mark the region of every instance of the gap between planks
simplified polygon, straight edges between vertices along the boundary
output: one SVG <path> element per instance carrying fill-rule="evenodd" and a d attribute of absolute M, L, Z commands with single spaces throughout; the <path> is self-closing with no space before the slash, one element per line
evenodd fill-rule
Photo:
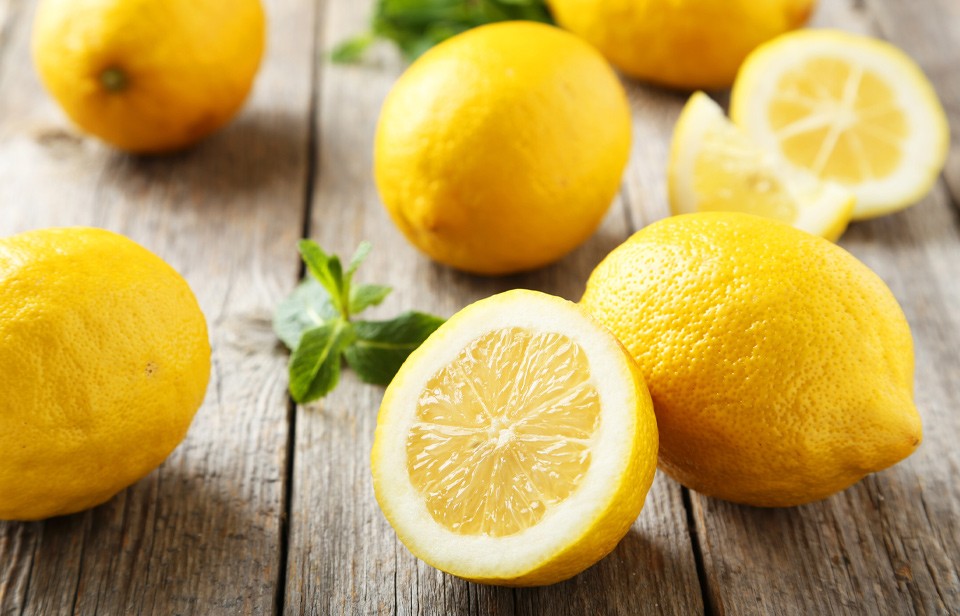
<path fill-rule="evenodd" d="M 319 173 L 320 97 L 321 74 L 323 65 L 323 40 L 321 24 L 326 7 L 326 0 L 316 0 L 311 27 L 313 42 L 311 49 L 309 111 L 307 121 L 306 164 L 301 225 L 301 238 L 309 238 L 315 197 L 315 184 Z M 287 431 L 286 460 L 281 500 L 279 546 L 279 565 L 275 599 L 275 614 L 279 616 L 285 613 L 287 593 L 287 578 L 289 559 L 292 508 L 294 488 L 298 406 L 287 389 L 286 393 L 287 407 Z M 298 257 L 297 284 L 306 274 L 306 264 Z"/>

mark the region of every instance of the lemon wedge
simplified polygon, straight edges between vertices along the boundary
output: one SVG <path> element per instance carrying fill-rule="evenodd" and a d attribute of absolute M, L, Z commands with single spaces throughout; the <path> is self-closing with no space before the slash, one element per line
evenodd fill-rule
<path fill-rule="evenodd" d="M 840 237 L 849 222 L 855 199 L 851 193 L 833 184 L 794 174 L 780 167 L 741 130 L 726 118 L 721 108 L 704 93 L 698 91 L 689 99 L 675 126 L 668 168 L 668 189 L 671 209 L 674 214 L 714 211 L 734 211 L 772 218 L 834 241 Z"/>
<path fill-rule="evenodd" d="M 866 219 L 900 210 L 919 200 L 930 190 L 945 162 L 950 137 L 946 117 L 935 91 L 918 66 L 903 51 L 881 40 L 833 30 L 803 30 L 780 36 L 754 50 L 742 65 L 731 94 L 731 118 L 763 148 L 770 151 L 784 164 L 824 180 L 835 181 L 855 193 L 857 200 L 853 219 Z"/>
<path fill-rule="evenodd" d="M 403 543 L 419 558 L 443 571 L 478 582 L 520 586 L 550 584 L 570 577 L 590 566 L 614 548 L 638 515 L 655 473 L 658 440 L 651 400 L 637 367 L 620 343 L 576 304 L 538 292 L 517 290 L 496 295 L 468 306 L 442 326 L 410 356 L 384 394 L 371 458 L 374 490 L 381 509 Z"/>

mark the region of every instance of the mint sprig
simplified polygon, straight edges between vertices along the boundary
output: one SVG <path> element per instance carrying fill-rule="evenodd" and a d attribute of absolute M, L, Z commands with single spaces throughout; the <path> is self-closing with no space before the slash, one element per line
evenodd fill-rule
<path fill-rule="evenodd" d="M 297 245 L 307 269 L 307 275 L 294 292 L 277 307 L 273 323 L 276 334 L 292 352 L 289 365 L 290 392 L 295 402 L 304 403 L 320 399 L 334 389 L 339 381 L 343 358 L 364 382 L 387 385 L 410 353 L 444 322 L 442 318 L 419 312 L 406 312 L 389 321 L 354 321 L 353 317 L 369 307 L 379 305 L 393 289 L 377 284 L 355 284 L 352 278 L 371 250 L 370 242 L 361 242 L 345 270 L 338 256 L 328 254 L 313 240 L 301 240 Z"/>
<path fill-rule="evenodd" d="M 334 62 L 347 63 L 359 61 L 369 46 L 377 39 L 387 39 L 397 45 L 408 60 L 413 60 L 431 47 L 456 34 L 487 23 L 511 20 L 525 20 L 554 23 L 544 0 L 378 0 L 369 31 L 340 43 L 330 54 Z"/>

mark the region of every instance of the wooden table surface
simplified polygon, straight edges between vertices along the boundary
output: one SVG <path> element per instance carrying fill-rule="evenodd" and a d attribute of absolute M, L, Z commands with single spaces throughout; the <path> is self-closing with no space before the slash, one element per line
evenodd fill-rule
<path fill-rule="evenodd" d="M 750 508 L 703 497 L 659 474 L 634 528 L 608 558 L 570 581 L 544 588 L 511 589 L 468 584 L 417 561 L 396 539 L 373 499 L 368 459 L 382 388 L 362 384 L 348 371 L 340 388 L 320 403 L 295 407 L 286 393 L 286 355 L 269 327 L 273 308 L 294 286 L 301 271 L 295 241 L 305 235 L 342 254 L 366 238 L 376 245 L 360 278 L 396 287 L 379 312 L 383 317 L 412 307 L 448 316 L 469 302 L 509 288 L 528 287 L 578 300 L 589 272 L 604 255 L 638 228 L 667 215 L 663 170 L 673 123 L 686 97 L 628 82 L 635 127 L 632 155 L 620 193 L 602 227 L 588 243 L 554 266 L 526 275 L 495 279 L 474 278 L 433 264 L 406 243 L 380 206 L 371 175 L 372 138 L 380 103 L 404 65 L 389 48 L 379 48 L 363 66 L 333 66 L 324 55 L 333 44 L 365 27 L 370 0 L 266 0 L 270 23 L 269 49 L 251 100 L 234 124 L 189 152 L 162 158 L 126 157 L 76 133 L 38 84 L 28 53 L 33 1 L 0 0 L 0 235 L 53 225 L 95 225 L 122 232 L 153 250 L 186 275 L 211 325 L 214 369 L 208 395 L 185 441 L 158 470 L 97 509 L 35 523 L 0 523 L 0 614 L 470 614 L 960 614 L 960 114 L 960 3 L 956 0 L 822 0 L 814 23 L 882 36 L 906 49 L 932 78 L 950 117 L 954 143 L 944 177 L 923 201 L 903 213 L 852 225 L 840 243 L 876 271 L 891 287 L 909 319 L 916 345 L 916 399 L 924 421 L 926 441 L 912 458 L 822 502 L 780 511 Z"/>

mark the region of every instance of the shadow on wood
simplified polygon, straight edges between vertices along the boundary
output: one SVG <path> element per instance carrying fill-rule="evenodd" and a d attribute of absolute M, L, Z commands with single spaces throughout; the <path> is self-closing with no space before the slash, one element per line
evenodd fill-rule
<path fill-rule="evenodd" d="M 588 278 L 594 267 L 612 250 L 626 239 L 623 233 L 603 225 L 582 245 L 555 263 L 533 271 L 506 276 L 488 277 L 472 275 L 431 261 L 421 253 L 419 257 L 427 263 L 425 267 L 430 285 L 444 290 L 447 295 L 454 297 L 469 297 L 471 302 L 498 293 L 517 288 L 531 289 L 566 298 L 575 302 L 579 300 Z M 622 216 L 619 205 L 615 204 L 608 216 Z M 453 310 L 458 310 L 464 306 L 457 306 Z"/>
<path fill-rule="evenodd" d="M 147 193 L 147 185 L 167 182 L 174 176 L 198 180 L 190 183 L 191 191 L 182 201 L 202 203 L 228 201 L 240 195 L 254 196 L 278 185 L 303 184 L 305 171 L 302 165 L 307 142 L 304 119 L 281 113 L 251 110 L 217 133 L 185 150 L 163 154 L 149 155 L 129 154 L 115 149 L 67 124 L 43 124 L 27 128 L 27 134 L 36 144 L 50 164 L 74 163 L 81 150 L 89 150 L 88 155 L 97 150 L 105 157 L 109 175 L 116 189 L 127 194 L 133 199 Z"/>
<path fill-rule="evenodd" d="M 248 612 L 272 606 L 275 580 L 263 579 L 256 595 L 235 594 L 241 589 L 224 582 L 246 570 L 246 577 L 259 577 L 253 572 L 275 569 L 278 551 L 249 552 L 247 536 L 251 531 L 273 536 L 278 546 L 278 529 L 260 529 L 248 514 L 243 496 L 219 491 L 214 482 L 189 469 L 166 465 L 101 506 L 77 514 L 35 522 L 0 522 L 0 542 L 16 556 L 12 565 L 23 572 L 0 589 L 0 612 L 4 613 L 26 604 L 42 613 L 93 613 L 106 597 L 110 605 L 124 606 L 132 613 L 148 605 L 154 613 L 188 613 L 202 606 Z"/>
<path fill-rule="evenodd" d="M 673 600 L 676 590 L 658 588 L 655 582 L 663 577 L 663 572 L 680 568 L 677 563 L 673 563 L 674 555 L 662 550 L 634 527 L 627 534 L 614 550 L 597 564 L 567 581 L 551 586 L 527 589 L 520 589 L 516 592 L 517 614 L 549 614 L 553 615 L 614 614 L 630 615 L 652 613 L 674 613 L 680 606 Z"/>

